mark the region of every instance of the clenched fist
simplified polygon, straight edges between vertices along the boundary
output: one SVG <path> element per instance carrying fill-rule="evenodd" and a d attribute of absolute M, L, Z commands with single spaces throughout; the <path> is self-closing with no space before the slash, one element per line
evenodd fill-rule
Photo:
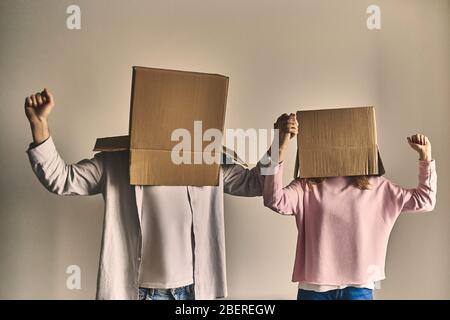
<path fill-rule="evenodd" d="M 30 122 L 41 121 L 46 121 L 50 113 L 54 106 L 54 101 L 53 96 L 46 88 L 41 92 L 39 92 L 26 98 L 25 103 L 25 112 L 27 117 Z"/>
<path fill-rule="evenodd" d="M 432 160 L 431 151 L 431 144 L 429 140 L 425 135 L 420 134 L 416 134 L 409 137 L 407 137 L 407 140 L 412 149 L 413 149 L 419 153 L 420 159 L 420 160 L 424 160 L 428 161 Z"/>
<path fill-rule="evenodd" d="M 53 108 L 54 106 L 54 101 L 53 96 L 46 88 L 43 91 L 27 97 L 25 100 L 25 113 L 30 123 L 33 139 L 35 145 L 39 144 L 43 142 L 49 137 L 49 133 L 47 121 L 48 116 Z"/>

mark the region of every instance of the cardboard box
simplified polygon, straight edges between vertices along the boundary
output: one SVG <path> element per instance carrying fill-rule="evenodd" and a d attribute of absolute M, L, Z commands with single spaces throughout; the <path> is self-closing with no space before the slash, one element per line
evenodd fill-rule
<path fill-rule="evenodd" d="M 299 124 L 299 133 L 297 137 L 297 144 L 298 148 L 295 175 L 301 178 L 310 178 L 344 176 L 371 175 L 379 175 L 384 174 L 384 168 L 378 151 L 377 142 L 375 111 L 374 107 L 358 107 L 354 108 L 346 108 L 315 110 L 297 111 L 297 117 Z"/>
<path fill-rule="evenodd" d="M 134 185 L 199 186 L 217 186 L 219 182 L 219 175 L 220 163 L 207 164 L 203 162 L 199 164 L 194 162 L 194 158 L 203 157 L 204 147 L 211 143 L 194 134 L 194 121 L 201 121 L 202 130 L 200 134 L 209 129 L 217 129 L 223 132 L 229 78 L 224 75 L 140 67 L 133 67 L 133 73 L 129 128 L 129 135 L 97 139 L 94 151 L 110 152 L 124 150 L 130 150 L 130 184 Z M 173 130 L 184 128 L 190 133 L 191 140 L 190 147 L 182 149 L 192 161 L 190 164 L 175 164 L 171 158 L 172 148 L 181 141 L 171 141 Z"/>
<path fill-rule="evenodd" d="M 109 152 L 120 151 L 125 151 L 129 150 L 130 143 L 129 142 L 130 140 L 128 135 L 126 136 L 120 136 L 112 137 L 98 138 L 96 141 L 93 151 Z"/>

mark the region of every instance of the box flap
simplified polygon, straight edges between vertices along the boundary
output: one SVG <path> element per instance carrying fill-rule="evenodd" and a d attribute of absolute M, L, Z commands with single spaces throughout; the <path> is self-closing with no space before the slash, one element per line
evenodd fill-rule
<path fill-rule="evenodd" d="M 219 183 L 219 177 L 220 163 L 215 163 L 210 165 L 198 164 L 180 164 L 178 165 L 171 161 L 171 151 L 159 150 L 131 149 L 130 154 L 130 184 L 135 185 L 154 185 L 177 186 L 217 186 Z M 193 152 L 191 152 L 193 157 Z"/>
<path fill-rule="evenodd" d="M 131 184 L 155 185 L 218 185 L 219 165 L 196 164 L 195 168 L 188 165 L 175 165 L 167 155 L 175 145 L 179 144 L 181 138 L 175 135 L 172 141 L 172 135 L 177 129 L 189 133 L 190 143 L 185 145 L 184 152 L 202 152 L 205 146 L 212 142 L 203 140 L 203 133 L 208 129 L 216 129 L 223 133 L 228 86 L 228 77 L 220 75 L 195 72 L 138 67 L 134 66 L 130 115 L 130 148 L 131 152 L 130 177 Z M 201 127 L 194 131 L 194 121 L 201 121 Z"/>
<path fill-rule="evenodd" d="M 373 107 L 358 107 L 356 108 L 345 108 L 301 111 L 296 112 L 300 124 L 298 138 L 298 174 L 302 178 L 366 175 L 380 175 L 376 133 L 375 111 Z"/>
<path fill-rule="evenodd" d="M 377 150 L 378 164 L 378 174 L 376 175 L 381 176 L 385 174 L 385 170 L 380 154 L 379 150 Z"/>
<path fill-rule="evenodd" d="M 381 176 L 385 174 L 385 170 L 380 154 L 379 150 L 377 150 L 378 166 L 378 172 L 377 176 Z M 299 164 L 298 149 L 295 163 L 294 175 L 294 179 L 300 178 L 299 177 Z"/>
<path fill-rule="evenodd" d="M 118 136 L 110 137 L 98 138 L 96 141 L 93 151 L 100 151 L 107 152 L 122 151 L 129 150 L 129 148 L 130 142 L 128 135 L 123 136 Z"/>

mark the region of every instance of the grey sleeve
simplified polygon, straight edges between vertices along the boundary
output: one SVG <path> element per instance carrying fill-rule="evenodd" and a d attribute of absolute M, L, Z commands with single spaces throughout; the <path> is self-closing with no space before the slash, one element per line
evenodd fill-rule
<path fill-rule="evenodd" d="M 238 164 L 223 164 L 222 167 L 223 171 L 224 187 L 224 192 L 232 195 L 249 197 L 262 196 L 263 189 L 264 183 L 264 177 L 260 173 L 260 165 L 258 162 L 258 165 L 252 169 L 248 169 Z"/>
<path fill-rule="evenodd" d="M 32 169 L 36 176 L 44 187 L 51 192 L 60 195 L 94 195 L 102 192 L 103 188 L 104 153 L 97 153 L 92 159 L 84 159 L 75 164 L 66 164 L 57 151 L 51 136 L 47 140 L 35 147 L 30 146 L 27 152 Z"/>

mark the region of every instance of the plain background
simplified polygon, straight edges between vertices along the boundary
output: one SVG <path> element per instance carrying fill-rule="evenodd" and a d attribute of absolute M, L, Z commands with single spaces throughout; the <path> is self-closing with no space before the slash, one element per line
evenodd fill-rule
<path fill-rule="evenodd" d="M 23 111 L 24 98 L 46 86 L 54 92 L 57 104 L 50 118 L 51 133 L 60 152 L 67 163 L 93 156 L 92 150 L 96 137 L 127 134 L 132 65 L 221 73 L 230 76 L 226 128 L 270 128 L 279 114 L 305 108 L 322 108 L 336 106 L 376 106 L 379 143 L 388 178 L 404 186 L 415 186 L 417 179 L 417 156 L 406 143 L 406 136 L 420 131 L 430 136 L 438 168 L 439 180 L 438 202 L 433 213 L 401 215 L 390 237 L 386 268 L 387 278 L 376 293 L 377 299 L 450 299 L 449 135 L 450 105 L 449 57 L 450 3 L 444 0 L 394 0 L 378 1 L 348 0 L 242 1 L 238 0 L 90 1 L 45 1 L 1 0 L 0 5 L 0 150 L 1 154 L 0 203 L 0 298 L 94 299 L 103 215 L 102 197 L 58 197 L 47 192 L 33 175 L 25 151 L 31 140 L 30 130 Z M 297 285 L 290 283 L 297 230 L 293 218 L 279 216 L 264 208 L 261 199 L 234 198 L 227 196 L 225 200 L 229 298 L 295 298 Z M 66 28 L 66 7 L 74 3 L 81 7 L 82 30 L 73 31 Z M 81 290 L 66 290 L 66 267 L 79 264 L 82 272 Z M 366 9 L 372 3 L 381 7 L 381 30 L 371 31 L 366 28 Z M 292 144 L 286 166 L 285 184 L 289 182 L 293 174 L 295 143 Z"/>

